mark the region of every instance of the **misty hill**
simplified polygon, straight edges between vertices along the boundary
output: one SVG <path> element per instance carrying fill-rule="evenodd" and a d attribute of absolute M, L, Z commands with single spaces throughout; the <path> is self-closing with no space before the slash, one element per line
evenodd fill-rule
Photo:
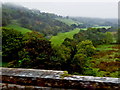
<path fill-rule="evenodd" d="M 45 36 L 48 35 L 55 35 L 59 32 L 66 32 L 71 30 L 72 28 L 72 27 L 62 22 L 55 19 L 56 18 L 60 17 L 54 14 L 47 13 L 41 12 L 38 10 L 33 9 L 33 10 L 20 6 L 11 4 L 9 3 L 4 3 L 6 4 L 2 4 L 2 16 L 3 20 L 2 21 L 2 25 L 5 26 L 12 24 L 13 25 L 18 25 L 22 27 L 27 28 L 31 30 L 34 30 L 44 34 Z"/>
<path fill-rule="evenodd" d="M 112 26 L 112 28 L 116 28 L 117 26 L 117 19 L 105 19 L 93 18 L 77 17 L 71 17 L 65 16 L 67 17 L 62 16 L 54 15 L 56 14 L 42 12 L 38 10 L 34 9 L 29 9 L 22 6 L 12 4 L 8 3 L 4 3 L 3 5 L 2 3 L 2 25 L 5 26 L 12 28 L 12 26 L 14 26 L 24 28 L 35 31 L 39 32 L 47 36 L 57 35 L 57 33 L 64 32 L 68 32 L 74 29 L 75 28 L 85 28 L 99 26 Z M 115 30 L 116 29 L 112 29 L 111 31 Z"/>
<path fill-rule="evenodd" d="M 101 18 L 95 18 L 81 17 L 70 17 L 71 19 L 77 22 L 82 22 L 80 23 L 86 25 L 86 27 L 90 27 L 99 26 L 108 26 L 117 27 L 118 25 L 117 26 L 118 20 L 114 18 L 109 18 L 105 19 Z"/>

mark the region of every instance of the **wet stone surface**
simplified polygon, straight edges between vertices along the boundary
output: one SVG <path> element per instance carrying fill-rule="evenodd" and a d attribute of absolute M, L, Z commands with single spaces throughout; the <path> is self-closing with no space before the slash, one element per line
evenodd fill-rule
<path fill-rule="evenodd" d="M 58 88 L 44 87 L 35 86 L 21 85 L 13 84 L 1 83 L 3 84 L 0 83 L 1 84 L 0 89 L 1 90 L 1 89 L 4 90 L 67 90 L 62 88 Z M 66 89 L 69 90 L 77 90 L 75 89 Z"/>
<path fill-rule="evenodd" d="M 69 75 L 71 76 L 62 77 L 60 76 L 64 74 L 64 71 L 45 70 L 35 69 L 29 69 L 13 68 L 0 68 L 2 72 L 2 79 L 3 83 L 13 84 L 24 85 L 22 86 L 27 85 L 42 87 L 63 88 L 77 89 L 84 88 L 90 89 L 91 87 L 91 89 L 102 88 L 108 88 L 112 90 L 112 89 L 119 90 L 120 86 L 120 78 L 101 77 L 85 76 Z"/>

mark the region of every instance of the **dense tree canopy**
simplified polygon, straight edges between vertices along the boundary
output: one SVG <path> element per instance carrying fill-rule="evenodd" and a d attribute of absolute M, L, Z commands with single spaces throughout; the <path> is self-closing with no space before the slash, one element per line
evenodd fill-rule
<path fill-rule="evenodd" d="M 22 41 L 23 35 L 19 32 L 15 30 L 13 30 L 6 28 L 3 27 L 2 30 L 2 51 L 3 61 L 9 61 L 18 59 L 18 54 L 17 56 L 18 51 L 22 48 L 23 44 Z"/>
<path fill-rule="evenodd" d="M 110 29 L 100 28 L 102 29 L 92 28 L 88 28 L 88 30 L 84 31 L 80 31 L 79 33 L 74 35 L 74 39 L 75 39 L 79 42 L 85 40 L 91 40 L 95 46 L 98 45 L 108 43 L 112 43 L 113 40 L 110 40 L 114 37 L 113 36 L 110 32 L 106 32 Z"/>
<path fill-rule="evenodd" d="M 49 66 L 51 57 L 53 54 L 53 48 L 52 50 L 51 45 L 49 41 L 45 39 L 42 35 L 36 32 L 29 32 L 31 33 L 26 33 L 22 39 L 23 47 L 18 53 L 18 60 L 14 60 L 12 63 L 11 62 L 9 66 L 12 67 L 12 66 L 15 67 L 19 67 L 34 68 L 46 68 L 46 70 Z M 17 64 L 12 64 L 15 63 Z"/>

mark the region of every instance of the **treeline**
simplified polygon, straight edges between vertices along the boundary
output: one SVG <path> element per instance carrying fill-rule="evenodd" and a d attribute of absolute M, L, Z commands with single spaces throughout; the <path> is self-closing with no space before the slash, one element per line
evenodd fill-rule
<path fill-rule="evenodd" d="M 101 28 L 95 29 L 97 28 L 89 28 L 86 30 L 82 30 L 77 34 L 76 34 L 73 36 L 75 40 L 78 40 L 76 41 L 80 42 L 84 40 L 88 40 L 92 41 L 94 46 L 100 45 L 103 44 L 109 44 L 113 42 L 113 37 L 114 37 L 112 33 L 108 31 L 110 31 L 110 29 Z"/>
<path fill-rule="evenodd" d="M 68 71 L 71 73 L 77 74 L 90 75 L 96 76 L 97 73 L 96 72 L 92 67 L 92 65 L 90 61 L 91 59 L 92 61 L 92 56 L 96 54 L 97 50 L 96 51 L 96 46 L 99 45 L 107 44 L 111 44 L 113 43 L 113 39 L 114 37 L 112 33 L 107 31 L 109 31 L 109 29 L 102 28 L 100 29 L 93 28 L 89 28 L 85 31 L 86 30 L 80 31 L 77 35 L 76 33 L 73 37 L 73 39 L 66 38 L 60 47 L 58 47 L 57 52 L 58 50 L 57 54 L 61 56 L 58 56 L 63 58 L 60 60 L 65 60 L 66 63 L 65 63 L 63 67 Z"/>
<path fill-rule="evenodd" d="M 95 53 L 95 48 L 92 43 L 91 41 L 87 40 L 80 42 L 76 45 L 76 44 L 73 40 L 73 42 L 66 41 L 59 47 L 53 47 L 51 46 L 51 42 L 44 38 L 40 33 L 36 32 L 31 32 L 24 34 L 24 35 L 17 31 L 6 28 L 3 27 L 2 30 L 3 40 L 3 44 L 2 48 L 3 52 L 3 62 L 9 62 L 8 67 L 27 68 L 33 68 L 46 69 L 65 70 L 70 71 L 68 72 L 72 73 L 76 72 L 81 73 L 84 71 L 83 68 L 86 62 L 86 59 Z"/>
<path fill-rule="evenodd" d="M 116 28 L 118 27 L 118 19 L 109 19 L 95 18 L 81 17 L 70 17 L 72 20 L 77 21 L 83 23 L 83 25 L 87 27 L 87 28 L 92 27 L 96 26 L 94 25 L 103 26 L 110 26 Z"/>
<path fill-rule="evenodd" d="M 15 5 L 8 3 L 4 3 L 6 4 L 2 4 L 2 25 L 5 26 L 9 25 L 10 24 L 17 24 L 21 26 L 22 27 L 28 28 L 28 29 L 36 31 L 42 33 L 46 36 L 55 35 L 60 32 L 65 32 L 69 31 L 73 29 L 73 27 L 66 25 L 66 24 L 59 21 L 54 18 L 61 17 L 54 14 L 47 13 L 41 12 L 38 10 L 31 10 L 21 6 Z"/>
<path fill-rule="evenodd" d="M 9 62 L 8 66 L 7 67 L 27 68 L 49 69 L 60 70 L 67 70 L 69 73 L 74 74 L 94 75 L 94 70 L 91 69 L 90 59 L 91 60 L 92 58 L 92 54 L 93 56 L 96 52 L 96 50 L 95 46 L 100 44 L 107 43 L 112 43 L 111 38 L 113 38 L 111 34 L 112 33 L 104 32 L 104 29 L 100 29 L 90 28 L 88 30 L 84 31 L 80 31 L 78 34 L 74 35 L 74 37 L 75 38 L 71 39 L 66 38 L 60 47 L 56 47 L 52 46 L 50 41 L 43 37 L 40 33 L 36 32 L 31 32 L 24 34 L 24 35 L 19 32 L 18 31 L 3 27 L 2 30 L 2 37 L 3 41 L 2 50 L 3 50 L 2 54 L 3 62 Z"/>

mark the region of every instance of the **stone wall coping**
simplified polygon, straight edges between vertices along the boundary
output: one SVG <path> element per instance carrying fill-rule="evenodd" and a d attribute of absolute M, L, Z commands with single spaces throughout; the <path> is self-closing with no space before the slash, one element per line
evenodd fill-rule
<path fill-rule="evenodd" d="M 18 77 L 30 77 L 35 79 L 38 78 L 54 79 L 61 79 L 66 80 L 81 81 L 94 82 L 98 82 L 109 83 L 120 84 L 120 78 L 105 77 L 101 77 L 87 76 L 70 75 L 62 77 L 60 76 L 62 75 L 66 72 L 64 71 L 50 70 L 33 69 L 29 69 L 17 68 L 4 68 L 0 67 L 1 72 L 0 73 L 1 74 L 3 75 L 1 76 L 5 76 Z"/>

